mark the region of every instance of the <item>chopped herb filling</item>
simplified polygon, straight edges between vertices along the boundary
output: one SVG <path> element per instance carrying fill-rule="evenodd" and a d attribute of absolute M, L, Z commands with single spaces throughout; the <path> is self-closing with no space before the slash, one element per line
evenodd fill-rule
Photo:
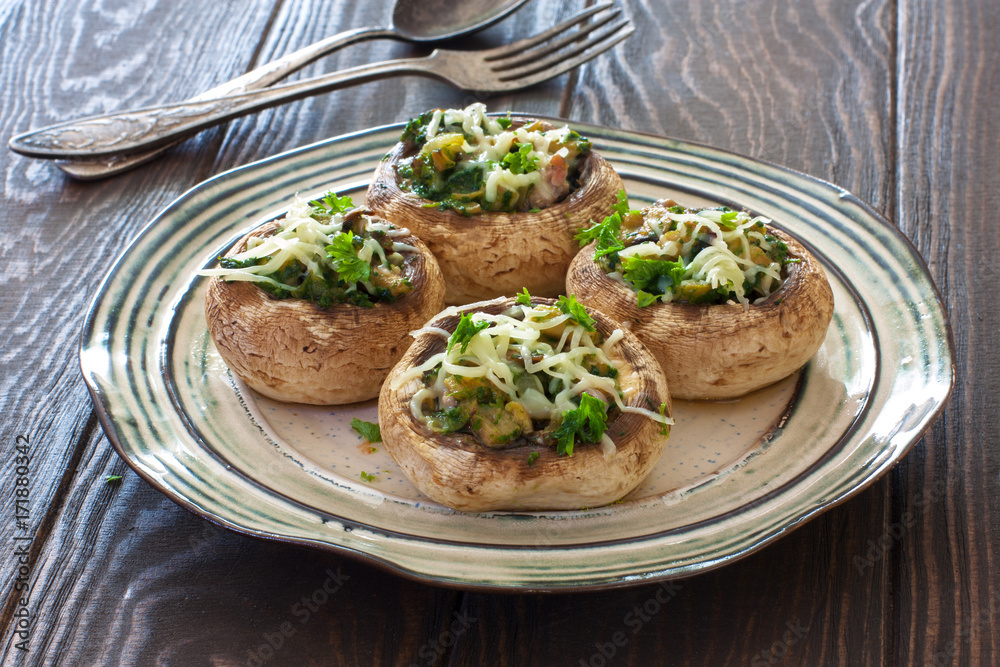
<path fill-rule="evenodd" d="M 276 230 L 269 236 L 250 237 L 245 250 L 231 257 L 219 257 L 219 268 L 200 271 L 200 275 L 219 276 L 228 281 L 250 281 L 276 298 L 298 298 L 314 302 L 323 310 L 341 302 L 369 308 L 380 302 L 390 303 L 413 290 L 404 268 L 407 260 L 403 253 L 413 253 L 417 249 L 396 240 L 410 232 L 369 216 L 364 209 L 355 208 L 350 198 L 330 192 L 320 198 L 307 202 L 297 198 Z"/>
<path fill-rule="evenodd" d="M 739 302 L 745 306 L 765 298 L 780 287 L 786 277 L 784 266 L 799 261 L 787 258 L 788 246 L 767 229 L 768 219 L 723 207 L 716 208 L 688 209 L 670 200 L 659 201 L 641 211 L 629 209 L 624 191 L 620 193 L 614 212 L 600 223 L 580 231 L 576 238 L 582 245 L 595 242 L 595 261 L 606 273 L 636 290 L 638 307 L 646 307 L 658 302 L 705 304 Z"/>
<path fill-rule="evenodd" d="M 409 147 L 409 156 L 399 162 L 396 170 L 400 188 L 428 201 L 427 205 L 468 215 L 494 211 L 513 212 L 538 211 L 559 201 L 576 187 L 582 160 L 590 151 L 590 142 L 568 127 L 557 128 L 543 121 L 530 121 L 514 129 L 512 118 L 486 116 L 486 106 L 478 102 L 464 109 L 435 110 L 427 112 L 408 122 L 401 138 Z"/>
<path fill-rule="evenodd" d="M 472 435 L 487 449 L 518 447 L 553 447 L 559 455 L 572 456 L 577 445 L 584 443 L 599 443 L 606 456 L 613 455 L 614 443 L 605 433 L 608 421 L 620 411 L 638 411 L 661 423 L 672 423 L 663 413 L 624 406 L 618 382 L 619 370 L 609 352 L 621 337 L 620 331 L 606 341 L 596 329 L 595 321 L 573 297 L 561 297 L 557 303 L 533 305 L 526 291 L 516 298 L 517 305 L 499 316 L 480 312 L 462 313 L 444 352 L 432 356 L 405 377 L 423 379 L 424 388 L 412 404 L 415 416 L 434 432 L 444 434 L 460 432 Z M 529 466 L 539 455 L 529 455 Z"/>

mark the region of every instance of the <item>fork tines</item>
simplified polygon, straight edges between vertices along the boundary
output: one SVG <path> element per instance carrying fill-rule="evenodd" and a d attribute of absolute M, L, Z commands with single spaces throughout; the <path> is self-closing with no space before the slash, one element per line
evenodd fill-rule
<path fill-rule="evenodd" d="M 574 68 L 609 49 L 632 34 L 634 30 L 627 19 L 620 17 L 620 9 L 612 9 L 613 2 L 604 2 L 588 9 L 542 33 L 493 50 L 485 59 L 491 62 L 491 70 L 496 73 L 501 81 L 529 78 L 532 74 L 550 78 Z"/>

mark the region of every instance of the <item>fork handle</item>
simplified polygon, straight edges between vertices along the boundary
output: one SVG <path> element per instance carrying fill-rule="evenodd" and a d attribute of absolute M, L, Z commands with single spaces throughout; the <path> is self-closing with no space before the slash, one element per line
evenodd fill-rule
<path fill-rule="evenodd" d="M 360 66 L 288 84 L 205 100 L 196 100 L 87 118 L 54 125 L 13 137 L 9 143 L 10 149 L 26 156 L 52 159 L 65 158 L 92 158 L 117 154 L 127 154 L 160 147 L 219 123 L 264 109 L 350 85 L 402 74 L 435 75 L 429 65 L 437 51 L 424 58 L 400 59 Z"/>
<path fill-rule="evenodd" d="M 347 31 L 328 37 L 271 61 L 244 74 L 193 97 L 189 100 L 210 99 L 263 88 L 275 83 L 312 62 L 339 49 L 358 42 L 382 38 L 405 39 L 393 29 L 360 28 Z M 93 180 L 118 174 L 151 161 L 181 141 L 179 139 L 158 148 L 128 155 L 117 155 L 100 159 L 90 159 L 61 161 L 56 165 L 67 174 L 81 180 Z"/>

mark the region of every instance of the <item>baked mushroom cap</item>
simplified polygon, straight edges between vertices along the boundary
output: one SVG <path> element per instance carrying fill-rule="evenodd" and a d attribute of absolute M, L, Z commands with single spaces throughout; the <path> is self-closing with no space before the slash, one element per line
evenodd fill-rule
<path fill-rule="evenodd" d="M 613 411 L 605 433 L 615 442 L 616 452 L 607 460 L 599 443 L 577 444 L 572 455 L 558 455 L 554 448 L 535 445 L 519 445 L 505 449 L 488 449 L 474 436 L 459 432 L 444 435 L 431 431 L 411 410 L 410 400 L 424 385 L 419 376 L 398 386 L 397 378 L 444 350 L 447 342 L 439 335 L 427 332 L 421 334 L 389 375 L 379 396 L 379 420 L 384 446 L 419 490 L 442 505 L 463 511 L 576 509 L 608 504 L 628 494 L 647 476 L 662 454 L 666 438 L 661 424 L 642 414 Z M 651 353 L 627 330 L 622 339 L 612 347 L 612 359 L 620 365 L 618 378 L 626 406 L 645 408 L 665 404 L 665 415 L 670 416 L 670 399 L 665 378 Z M 501 313 L 516 305 L 514 299 L 499 299 L 444 311 L 426 325 L 453 332 L 463 312 Z M 606 339 L 619 325 L 606 316 L 589 308 L 598 330 Z M 532 305 L 554 302 L 548 299 L 532 298 Z M 528 459 L 532 452 L 539 452 L 535 460 Z"/>
<path fill-rule="evenodd" d="M 221 278 L 212 278 L 206 294 L 205 311 L 210 333 L 224 361 L 239 378 L 259 393 L 281 401 L 320 405 L 352 403 L 376 397 L 385 377 L 411 343 L 409 333 L 443 308 L 444 281 L 436 261 L 425 244 L 413 236 L 401 236 L 397 240 L 418 248 L 419 252 L 405 254 L 402 269 L 414 289 L 393 303 L 377 303 L 371 308 L 346 304 L 336 304 L 325 310 L 310 301 L 295 298 L 277 299 L 250 282 L 227 282 Z M 225 256 L 230 257 L 244 250 L 250 236 L 268 236 L 280 227 L 280 222 L 271 222 L 244 236 Z"/>
<path fill-rule="evenodd" d="M 616 202 L 617 193 L 624 187 L 620 177 L 602 157 L 591 151 L 583 159 L 576 188 L 563 200 L 536 213 L 487 212 L 471 216 L 427 206 L 428 201 L 400 189 L 397 178 L 397 165 L 418 150 L 411 144 L 399 143 L 377 167 L 365 204 L 376 215 L 408 229 L 427 243 L 438 260 L 446 280 L 448 304 L 460 304 L 514 294 L 526 287 L 531 294 L 553 297 L 564 293 L 565 275 L 570 262 L 579 249 L 574 237 L 580 229 L 604 218 Z M 529 119 L 514 117 L 515 126 Z"/>
<path fill-rule="evenodd" d="M 749 304 L 748 309 L 738 303 L 699 305 L 657 302 L 644 308 L 638 307 L 636 292 L 628 286 L 608 276 L 594 260 L 596 243 L 591 243 L 576 256 L 567 274 L 567 289 L 588 307 L 600 310 L 619 322 L 628 323 L 632 332 L 642 340 L 657 358 L 667 377 L 673 398 L 692 399 L 732 399 L 769 385 L 788 376 L 804 365 L 822 345 L 833 314 L 833 294 L 823 269 L 813 255 L 795 239 L 772 228 L 771 233 L 788 245 L 788 258 L 801 260 L 784 266 L 787 276 L 782 285 L 761 302 Z"/>

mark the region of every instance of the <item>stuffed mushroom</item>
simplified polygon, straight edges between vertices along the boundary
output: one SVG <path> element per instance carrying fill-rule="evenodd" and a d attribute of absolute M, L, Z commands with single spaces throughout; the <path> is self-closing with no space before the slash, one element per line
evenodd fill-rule
<path fill-rule="evenodd" d="M 579 249 L 572 238 L 578 230 L 607 215 L 623 182 L 611 166 L 591 149 L 590 142 L 567 126 L 557 127 L 545 121 L 515 116 L 487 116 L 484 104 L 474 104 L 465 109 L 432 110 L 409 122 L 399 142 L 379 165 L 367 197 L 367 207 L 388 220 L 407 227 L 426 242 L 439 261 L 447 283 L 446 302 L 456 304 L 514 294 L 525 288 L 535 295 L 553 297 L 564 292 L 564 279 L 569 262 Z"/>
<path fill-rule="evenodd" d="M 351 199 L 330 194 L 311 203 L 297 198 L 283 219 L 265 224 L 242 238 L 219 262 L 219 267 L 199 272 L 212 278 L 206 294 L 205 311 L 210 333 L 224 361 L 237 376 L 261 394 L 281 401 L 321 405 L 350 403 L 377 397 L 382 381 L 410 344 L 409 332 L 443 308 L 444 284 L 440 269 L 427 247 L 407 230 L 370 216 L 364 209 L 354 208 Z"/>
<path fill-rule="evenodd" d="M 771 227 L 769 219 L 726 208 L 688 209 L 671 200 L 662 200 L 641 211 L 630 210 L 623 191 L 614 214 L 579 235 L 580 243 L 589 243 L 572 262 L 567 279 L 568 288 L 584 303 L 626 324 L 656 355 L 667 377 L 674 399 L 732 399 L 781 380 L 803 366 L 821 346 L 833 314 L 833 294 L 820 263 L 795 239 Z"/>
<path fill-rule="evenodd" d="M 661 456 L 671 421 L 667 383 L 655 359 L 635 337 L 598 312 L 585 309 L 572 297 L 555 300 L 530 297 L 528 293 L 446 310 L 414 334 L 416 341 L 386 380 L 379 399 L 379 420 L 384 445 L 409 478 L 427 497 L 461 511 L 575 509 L 612 503 L 632 491 L 646 476 Z"/>

